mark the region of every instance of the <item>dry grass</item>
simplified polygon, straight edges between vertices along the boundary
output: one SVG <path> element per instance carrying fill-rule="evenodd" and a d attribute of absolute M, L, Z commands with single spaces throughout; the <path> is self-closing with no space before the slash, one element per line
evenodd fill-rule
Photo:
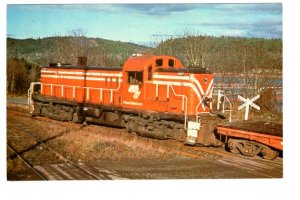
<path fill-rule="evenodd" d="M 7 111 L 10 110 L 12 110 L 20 112 L 29 113 L 29 106 L 27 105 L 18 104 L 14 103 L 7 103 Z"/>
<path fill-rule="evenodd" d="M 70 133 L 50 142 L 51 146 L 55 146 L 55 148 L 59 148 L 64 154 L 69 156 L 73 161 L 84 161 L 107 160 L 137 159 L 155 158 L 164 157 L 169 155 L 164 148 L 160 147 L 157 143 L 157 140 L 153 140 L 132 135 L 124 132 L 124 130 L 107 128 L 107 127 L 93 127 L 87 127 L 81 130 L 74 132 L 70 132 Z"/>
<path fill-rule="evenodd" d="M 15 171 L 13 172 L 17 173 L 21 171 L 24 171 L 25 170 L 25 166 L 23 162 L 19 159 L 17 158 L 13 160 L 8 160 L 7 163 L 7 170 L 8 172 Z"/>

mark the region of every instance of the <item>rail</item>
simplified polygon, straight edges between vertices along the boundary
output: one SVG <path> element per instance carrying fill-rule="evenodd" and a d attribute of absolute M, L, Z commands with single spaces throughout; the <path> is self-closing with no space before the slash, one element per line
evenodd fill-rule
<path fill-rule="evenodd" d="M 232 120 L 232 105 L 230 101 L 226 95 L 225 96 L 224 91 L 222 94 L 221 90 L 218 90 L 217 99 L 217 109 L 219 112 L 221 103 L 222 105 L 222 111 L 221 111 L 222 113 L 229 112 L 229 122 L 233 121 Z M 229 109 L 225 109 L 225 106 L 227 102 L 229 105 Z"/>
<path fill-rule="evenodd" d="M 18 158 L 22 160 L 24 164 L 34 172 L 40 177 L 44 180 L 48 180 L 47 177 L 46 177 L 42 174 L 36 169 L 35 170 L 34 166 L 27 161 L 13 146 L 7 143 L 7 145 L 14 153 Z"/>
<path fill-rule="evenodd" d="M 37 85 L 41 85 L 41 82 L 32 82 L 30 85 L 29 89 L 28 90 L 28 101 L 27 103 L 29 107 L 30 113 L 32 114 L 34 110 L 34 107 L 32 98 L 32 94 L 35 93 L 35 86 Z"/>
<path fill-rule="evenodd" d="M 42 83 L 40 82 L 32 82 L 30 85 L 30 86 L 28 90 L 28 105 L 31 105 L 32 103 L 32 94 L 36 91 L 34 90 L 36 85 L 40 85 Z"/>
<path fill-rule="evenodd" d="M 167 90 L 168 92 L 170 87 L 173 93 L 175 95 L 173 96 L 182 97 L 182 111 L 184 111 L 185 120 L 184 121 L 184 129 L 187 130 L 187 109 L 188 97 L 185 95 L 181 95 L 176 93 L 172 85 L 170 84 L 168 84 L 167 87 L 168 89 Z M 169 91 L 168 94 L 169 96 Z"/>
<path fill-rule="evenodd" d="M 45 147 L 50 151 L 57 155 L 61 160 L 63 160 L 67 163 L 75 167 L 92 177 L 97 180 L 101 180 L 102 178 L 97 174 L 95 174 L 88 169 L 85 168 L 79 164 L 72 161 L 64 155 L 59 152 L 50 146 L 43 140 L 36 136 L 31 132 L 25 129 L 24 130 L 24 126 L 18 125 L 17 125 L 13 127 L 30 137 L 37 141 L 37 142 L 40 146 L 41 144 Z M 62 135 L 62 133 L 61 133 L 56 136 Z"/>
<path fill-rule="evenodd" d="M 168 83 L 167 86 L 167 99 L 169 99 L 170 91 L 169 91 L 171 87 L 172 93 L 175 95 L 173 96 L 181 97 L 182 99 L 182 110 L 184 113 L 184 129 L 187 130 L 187 111 L 188 97 L 185 95 L 177 94 L 174 89 L 172 84 Z M 196 107 L 196 122 L 199 122 L 199 114 L 198 110 L 203 101 L 204 98 L 208 96 L 204 95 L 203 96 L 199 101 L 198 105 Z M 158 96 L 158 84 L 156 84 L 156 96 Z"/>

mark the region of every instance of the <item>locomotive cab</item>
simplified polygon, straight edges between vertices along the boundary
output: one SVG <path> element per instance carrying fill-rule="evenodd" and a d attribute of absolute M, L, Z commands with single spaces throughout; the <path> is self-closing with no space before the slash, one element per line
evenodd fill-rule
<path fill-rule="evenodd" d="M 144 55 L 140 56 L 134 56 L 128 59 L 125 63 L 123 67 L 124 78 L 123 79 L 122 95 L 121 97 L 123 106 L 130 109 L 142 109 L 144 110 L 149 108 L 147 101 L 149 98 L 147 94 L 151 93 L 152 87 L 148 84 L 153 82 L 153 76 L 157 69 L 165 69 L 172 68 L 176 69 L 182 68 L 182 63 L 177 59 L 173 57 L 165 56 L 157 56 Z M 152 98 L 149 99 L 152 101 Z"/>
<path fill-rule="evenodd" d="M 214 143 L 210 141 L 203 141 L 207 138 L 201 131 L 201 137 L 198 136 L 201 124 L 201 120 L 205 115 L 209 115 L 210 111 L 210 100 L 212 96 L 213 75 L 205 69 L 199 68 L 190 69 L 184 68 L 182 64 L 177 58 L 169 56 L 160 56 L 143 55 L 139 56 L 135 56 L 128 59 L 123 66 L 124 79 L 123 80 L 122 101 L 122 105 L 124 108 L 143 111 L 143 115 L 153 116 L 153 112 L 164 116 L 161 118 L 169 118 L 182 121 L 184 125 L 183 128 L 187 134 L 187 138 L 186 143 L 193 145 L 196 143 Z"/>

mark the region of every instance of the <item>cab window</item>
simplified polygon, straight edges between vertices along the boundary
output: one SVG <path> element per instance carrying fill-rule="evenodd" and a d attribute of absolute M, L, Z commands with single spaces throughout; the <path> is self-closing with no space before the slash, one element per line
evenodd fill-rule
<path fill-rule="evenodd" d="M 153 65 L 149 66 L 148 71 L 148 80 L 152 80 L 152 66 Z"/>
<path fill-rule="evenodd" d="M 134 72 L 128 72 L 128 83 L 131 84 L 141 85 L 143 82 L 143 72 L 138 72 L 132 71 Z"/>
<path fill-rule="evenodd" d="M 175 61 L 173 59 L 169 59 L 168 62 L 168 66 L 170 67 L 174 67 L 175 65 Z"/>
<path fill-rule="evenodd" d="M 156 67 L 162 67 L 163 65 L 163 59 L 157 59 L 156 62 Z"/>

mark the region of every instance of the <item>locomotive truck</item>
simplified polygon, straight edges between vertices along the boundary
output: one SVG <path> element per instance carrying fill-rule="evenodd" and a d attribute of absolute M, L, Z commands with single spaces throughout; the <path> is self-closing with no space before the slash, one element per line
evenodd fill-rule
<path fill-rule="evenodd" d="M 88 66 L 86 57 L 79 57 L 77 65 L 52 63 L 42 68 L 40 82 L 31 83 L 28 95 L 31 115 L 40 115 L 61 121 L 88 122 L 126 128 L 128 132 L 132 132 L 142 136 L 159 139 L 172 139 L 184 142 L 188 145 L 217 146 L 222 144 L 221 140 L 215 138 L 214 128 L 226 117 L 212 113 L 213 74 L 204 68 L 185 68 L 177 58 L 170 56 L 140 55 L 135 55 L 128 58 L 122 67 Z"/>

